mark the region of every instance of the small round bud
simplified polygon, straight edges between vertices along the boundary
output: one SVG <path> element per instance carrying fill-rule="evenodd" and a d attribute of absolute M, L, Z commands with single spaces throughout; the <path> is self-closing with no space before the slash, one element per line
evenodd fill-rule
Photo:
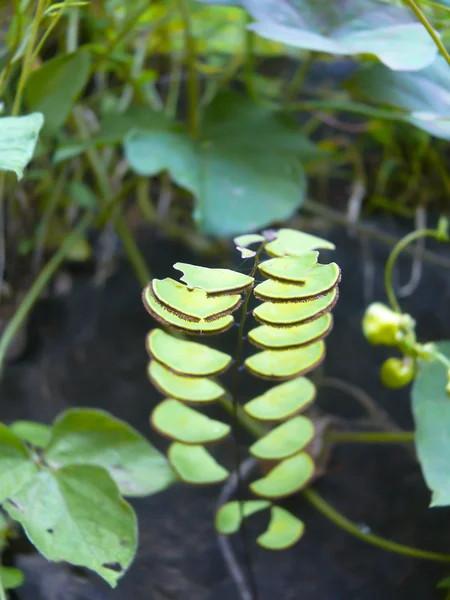
<path fill-rule="evenodd" d="M 404 359 L 392 358 L 388 358 L 383 364 L 381 368 L 381 382 L 387 387 L 393 389 L 398 389 L 404 387 L 413 380 L 416 372 L 414 362 L 408 358 Z"/>
<path fill-rule="evenodd" d="M 363 333 L 369 342 L 374 345 L 397 346 L 402 338 L 405 330 L 412 330 L 414 326 L 414 320 L 408 315 L 400 314 L 395 312 L 383 303 L 376 302 L 371 304 L 367 309 L 362 322 Z"/>

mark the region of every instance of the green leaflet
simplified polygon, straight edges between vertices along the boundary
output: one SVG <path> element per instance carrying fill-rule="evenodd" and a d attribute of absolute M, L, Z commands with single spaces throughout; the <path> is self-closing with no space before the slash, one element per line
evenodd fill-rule
<path fill-rule="evenodd" d="M 297 453 L 305 447 L 312 439 L 314 435 L 314 427 L 312 421 L 302 416 L 297 416 L 278 426 L 270 431 L 251 446 L 249 450 L 251 454 L 257 458 L 265 460 L 278 460 L 286 458 Z"/>
<path fill-rule="evenodd" d="M 335 245 L 321 238 L 295 230 L 289 229 L 281 229 L 276 232 L 276 238 L 265 246 L 268 254 L 277 257 L 282 257 L 286 256 L 295 257 L 299 257 L 313 250 L 320 249 L 326 249 L 335 250 Z"/>
<path fill-rule="evenodd" d="M 137 526 L 134 511 L 120 496 L 117 487 L 104 469 L 96 466 L 76 465 L 62 468 L 53 472 L 41 471 L 6 502 L 4 507 L 11 517 L 21 523 L 29 539 L 46 558 L 55 562 L 64 561 L 96 571 L 100 575 L 113 587 L 129 566 L 135 554 L 137 542 Z"/>
<path fill-rule="evenodd" d="M 161 330 L 155 329 L 147 336 L 147 348 L 150 355 L 168 369 L 176 374 L 187 375 L 195 377 L 200 377 L 220 374 L 227 370 L 230 365 L 232 360 L 230 356 L 224 353 L 195 342 L 190 342 L 178 339 L 173 337 Z"/>
<path fill-rule="evenodd" d="M 155 408 L 151 416 L 151 421 L 154 427 L 161 433 L 170 438 L 185 444 L 200 445 L 219 441 L 228 435 L 230 427 L 222 422 L 211 419 L 191 408 L 174 399 L 166 399 Z"/>
<path fill-rule="evenodd" d="M 102 411 L 85 409 L 71 409 L 61 414 L 54 423 L 50 441 L 44 452 L 45 461 L 53 468 L 58 468 L 71 465 L 93 465 L 105 468 L 118 486 L 121 493 L 127 496 L 145 496 L 156 493 L 170 486 L 174 481 L 175 477 L 164 456 L 136 431 L 123 422 Z"/>
<path fill-rule="evenodd" d="M 38 474 L 36 465 L 32 462 L 30 454 L 22 440 L 9 430 L 5 425 L 0 423 L 0 504 L 12 495 L 16 493 Z"/>
<path fill-rule="evenodd" d="M 316 265 L 319 253 L 317 251 L 313 252 L 309 252 L 297 258 L 287 257 L 270 259 L 260 264 L 258 268 L 265 277 L 292 283 L 301 283 L 305 281 L 310 268 Z"/>
<path fill-rule="evenodd" d="M 313 461 L 309 455 L 303 452 L 292 457 L 285 459 L 276 466 L 264 477 L 250 484 L 250 488 L 254 494 L 267 498 L 281 498 L 292 494 L 303 488 L 310 480 L 314 473 L 314 465 Z"/>
<path fill-rule="evenodd" d="M 412 405 L 416 431 L 415 439 L 418 456 L 425 480 L 432 493 L 431 506 L 448 506 L 450 502 L 450 399 L 446 391 L 448 377 L 446 368 L 439 361 L 434 360 L 430 361 L 422 361 L 417 375 L 412 387 Z M 450 341 L 444 341 L 436 344 L 436 348 L 450 360 Z"/>
<path fill-rule="evenodd" d="M 256 354 L 246 359 L 245 364 L 246 369 L 251 373 L 262 378 L 272 380 L 286 380 L 306 374 L 318 366 L 323 360 L 325 356 L 325 347 L 323 342 L 319 341 L 309 346 L 287 350 L 267 350 Z"/>
<path fill-rule="evenodd" d="M 307 323 L 314 320 L 331 311 L 336 303 L 338 298 L 338 288 L 336 287 L 321 297 L 303 302 L 293 303 L 278 303 L 266 302 L 258 306 L 254 309 L 253 314 L 258 321 L 264 324 L 276 327 L 288 327 Z"/>
<path fill-rule="evenodd" d="M 271 510 L 271 519 L 267 531 L 257 538 L 257 543 L 264 548 L 272 550 L 280 550 L 288 548 L 294 544 L 302 537 L 304 530 L 304 523 L 286 510 L 279 507 L 273 506 Z"/>
<path fill-rule="evenodd" d="M 262 395 L 250 401 L 244 405 L 244 410 L 252 417 L 258 420 L 265 421 L 279 421 L 290 417 L 302 410 L 304 410 L 313 402 L 316 393 L 316 389 L 313 383 L 304 377 L 300 377 L 290 381 L 274 386 Z"/>
<path fill-rule="evenodd" d="M 220 465 L 208 451 L 204 446 L 188 445 L 175 442 L 169 447 L 168 456 L 170 462 L 182 481 L 195 485 L 203 485 L 219 483 L 224 481 L 230 473 Z"/>
<path fill-rule="evenodd" d="M 238 501 L 229 502 L 223 505 L 217 512 L 215 518 L 215 526 L 218 533 L 222 535 L 230 535 L 235 533 L 240 529 L 242 522 L 242 517 L 246 518 L 270 506 L 270 502 L 263 500 L 252 500 L 248 501 L 244 501 L 241 507 Z"/>
<path fill-rule="evenodd" d="M 241 304 L 241 296 L 236 294 L 224 296 L 208 296 L 206 291 L 196 288 L 190 288 L 186 285 L 169 278 L 163 280 L 153 279 L 148 289 L 153 295 L 164 307 L 173 312 L 182 318 L 191 321 L 202 321 L 200 320 L 212 321 L 228 314 L 236 310 Z"/>
<path fill-rule="evenodd" d="M 48 426 L 40 423 L 29 421 L 15 421 L 9 428 L 12 432 L 24 441 L 28 442 L 37 447 L 42 448 L 46 446 L 51 436 L 51 428 Z"/>
<path fill-rule="evenodd" d="M 246 291 L 253 286 L 254 278 L 228 269 L 210 268 L 177 262 L 173 267 L 182 272 L 181 281 L 185 282 L 189 287 L 202 289 L 211 295 L 234 294 Z"/>
<path fill-rule="evenodd" d="M 44 123 L 44 119 L 42 113 L 33 113 L 26 116 L 18 117 L 0 117 L 0 170 L 14 171 L 18 179 L 22 178 L 24 169 L 28 164 L 32 158 L 38 139 L 39 133 Z"/>
<path fill-rule="evenodd" d="M 11 567 L 0 566 L 0 575 L 2 584 L 5 590 L 11 589 L 15 589 L 19 587 L 23 584 L 24 580 L 24 576 L 22 572 L 18 569 Z"/>
<path fill-rule="evenodd" d="M 208 403 L 216 401 L 225 394 L 224 389 L 213 380 L 206 378 L 197 378 L 182 376 L 173 373 L 156 361 L 151 361 L 148 371 L 150 379 L 155 387 L 164 394 L 179 400 L 195 403 Z"/>
<path fill-rule="evenodd" d="M 281 328 L 266 325 L 252 329 L 248 335 L 250 342 L 259 348 L 268 349 L 288 349 L 305 346 L 313 343 L 325 337 L 331 331 L 333 322 L 330 314 L 325 314 L 317 319 L 308 323 L 290 327 Z"/>

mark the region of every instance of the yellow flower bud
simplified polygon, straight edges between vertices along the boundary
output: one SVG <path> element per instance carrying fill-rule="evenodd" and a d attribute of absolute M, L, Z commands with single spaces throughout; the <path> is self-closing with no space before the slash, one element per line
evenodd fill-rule
<path fill-rule="evenodd" d="M 376 345 L 397 346 L 401 339 L 404 329 L 412 329 L 414 326 L 414 321 L 410 316 L 397 313 L 384 304 L 377 302 L 370 304 L 365 313 L 362 323 L 364 335 L 371 344 Z"/>
<path fill-rule="evenodd" d="M 402 360 L 397 358 L 388 358 L 383 364 L 381 368 L 381 379 L 384 386 L 393 389 L 399 389 L 411 382 L 415 375 L 416 371 L 414 362 L 408 358 Z"/>

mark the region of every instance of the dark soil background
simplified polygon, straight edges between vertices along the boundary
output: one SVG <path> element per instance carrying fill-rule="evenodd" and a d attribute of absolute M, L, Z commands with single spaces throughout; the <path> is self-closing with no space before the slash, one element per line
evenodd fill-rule
<path fill-rule="evenodd" d="M 102 408 L 127 421 L 162 447 L 163 442 L 149 430 L 148 415 L 160 398 L 146 378 L 147 357 L 144 346 L 145 333 L 154 325 L 141 304 L 140 288 L 125 260 L 103 287 L 94 287 L 90 275 L 78 275 L 67 298 L 40 301 L 29 323 L 28 347 L 24 355 L 6 368 L 1 386 L 0 420 L 34 419 L 48 424 L 63 409 L 73 406 Z M 16 552 L 9 558 L 25 572 L 26 584 L 14 596 L 21 600 L 233 600 L 239 597 L 218 549 L 212 520 L 220 487 L 192 488 L 179 484 L 156 496 L 132 501 L 139 515 L 140 543 L 136 560 L 115 591 L 108 588 L 96 575 L 50 562 L 31 552 Z M 400 600 L 444 598 L 443 591 L 434 589 L 438 579 L 450 573 L 450 567 L 391 554 L 365 544 L 332 525 L 299 496 L 291 498 L 286 505 L 306 522 L 305 538 L 292 549 L 277 553 L 267 552 L 252 543 L 252 554 L 261 600 Z M 429 495 L 417 465 L 403 446 L 347 445 L 334 449 L 326 475 L 314 484 L 317 490 L 348 517 L 376 533 L 399 542 L 431 550 L 450 552 L 450 510 L 428 509 Z M 362 335 L 360 325 L 364 308 L 371 299 L 384 300 L 383 267 L 389 249 L 374 242 L 351 237 L 342 229 L 326 233 L 338 245 L 333 257 L 343 268 L 340 300 L 334 312 L 335 328 L 328 340 L 328 354 L 321 373 L 356 384 L 373 396 L 403 428 L 412 427 L 407 390 L 395 392 L 381 388 L 377 371 L 387 352 L 369 347 Z M 450 278 L 447 270 L 426 263 L 418 291 L 402 303 L 416 318 L 421 339 L 450 338 Z M 196 262 L 183 247 L 159 238 L 156 233 L 147 231 L 140 236 L 141 246 L 155 277 L 171 276 L 171 265 L 179 260 Z M 319 390 L 318 405 L 323 409 L 350 419 L 363 415 L 355 400 L 329 388 Z M 410 273 L 411 259 L 403 259 L 400 277 L 404 282 Z M 402 236 L 402 231 L 387 220 L 376 225 Z M 232 442 L 219 448 L 226 461 L 232 460 Z M 263 524 L 257 519 L 250 522 L 253 540 Z M 240 556 L 240 539 L 232 540 Z"/>

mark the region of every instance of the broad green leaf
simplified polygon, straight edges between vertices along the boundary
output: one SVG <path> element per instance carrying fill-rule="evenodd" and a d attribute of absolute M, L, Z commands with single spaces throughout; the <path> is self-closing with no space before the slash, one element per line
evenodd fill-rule
<path fill-rule="evenodd" d="M 31 421 L 16 421 L 10 426 L 10 430 L 17 436 L 23 440 L 30 443 L 34 446 L 44 448 L 47 444 L 51 436 L 51 429 L 49 426 L 39 423 Z"/>
<path fill-rule="evenodd" d="M 314 400 L 316 393 L 316 389 L 313 383 L 304 377 L 300 377 L 293 380 L 274 386 L 262 395 L 250 401 L 244 405 L 245 411 L 252 417 L 258 420 L 265 421 L 278 421 L 288 418 L 301 411 L 306 409 Z"/>
<path fill-rule="evenodd" d="M 265 38 L 303 49 L 339 55 L 373 54 L 392 70 L 420 70 L 432 63 L 437 53 L 437 48 L 426 30 L 415 18 L 414 14 L 405 6 L 392 6 L 377 0 L 354 0 L 350 3 L 334 3 L 327 0 L 314 0 L 314 4 L 306 0 L 284 0 L 281 4 L 276 0 L 242 0 L 244 6 L 256 21 L 250 28 Z"/>
<path fill-rule="evenodd" d="M 331 331 L 333 322 L 330 314 L 328 313 L 311 322 L 297 326 L 280 328 L 266 325 L 255 328 L 250 331 L 248 335 L 249 341 L 257 347 L 265 349 L 288 349 L 305 346 L 311 344 L 324 338 Z"/>
<path fill-rule="evenodd" d="M 250 453 L 257 458 L 265 460 L 277 460 L 286 458 L 297 453 L 305 447 L 312 439 L 314 435 L 314 426 L 310 419 L 302 416 L 297 416 L 278 426 L 254 443 L 249 449 Z"/>
<path fill-rule="evenodd" d="M 158 451 L 142 436 L 128 425 L 121 421 L 102 411 L 87 409 L 71 409 L 61 414 L 54 423 L 51 438 L 44 455 L 47 463 L 54 468 L 73 465 L 93 465 L 105 468 L 118 486 L 121 494 L 129 496 L 144 496 L 156 493 L 170 486 L 174 480 L 174 475 L 164 456 Z"/>
<path fill-rule="evenodd" d="M 22 178 L 24 169 L 30 161 L 33 155 L 41 128 L 44 122 L 43 114 L 39 113 L 33 113 L 26 116 L 18 117 L 0 117 L 0 170 L 14 171 L 18 179 Z"/>
<path fill-rule="evenodd" d="M 77 97 L 82 91 L 87 83 L 90 69 L 90 55 L 85 51 L 80 50 L 74 53 L 61 55 L 47 61 L 39 68 L 31 73 L 25 88 L 25 97 L 28 107 L 32 110 L 42 112 L 45 119 L 44 130 L 54 134 L 66 121 Z"/>
<path fill-rule="evenodd" d="M 259 269 L 265 277 L 293 283 L 300 283 L 306 280 L 308 270 L 317 263 L 319 253 L 317 252 L 308 252 L 300 257 L 296 258 L 276 258 L 265 261 L 259 265 Z"/>
<path fill-rule="evenodd" d="M 314 473 L 314 463 L 310 456 L 303 452 L 292 457 L 285 459 L 276 466 L 264 477 L 251 483 L 250 488 L 254 494 L 267 498 L 281 498 L 292 494 L 303 488 L 310 480 Z"/>
<path fill-rule="evenodd" d="M 350 81 L 350 88 L 372 102 L 391 106 L 408 112 L 405 117 L 410 123 L 436 137 L 450 140 L 450 98 L 448 92 L 450 88 L 450 68 L 443 57 L 438 56 L 432 64 L 424 69 L 416 72 L 394 72 L 381 65 L 367 65 L 356 74 Z"/>
<path fill-rule="evenodd" d="M 212 380 L 207 378 L 198 378 L 181 376 L 171 372 L 159 363 L 153 360 L 150 364 L 148 370 L 150 379 L 155 387 L 164 394 L 179 400 L 194 403 L 208 403 L 213 402 L 225 395 L 225 391 L 219 384 Z"/>
<path fill-rule="evenodd" d="M 47 559 L 57 562 L 63 561 L 95 571 L 113 587 L 128 568 L 135 554 L 137 543 L 137 522 L 133 509 L 120 496 L 117 486 L 103 468 L 85 465 L 73 465 L 54 471 L 42 471 L 8 501 L 3 506 L 10 516 L 21 524 L 31 542 Z"/>
<path fill-rule="evenodd" d="M 148 334 L 147 339 L 147 348 L 150 355 L 159 362 L 176 374 L 187 375 L 195 377 L 201 377 L 220 374 L 227 370 L 233 360 L 229 355 L 196 342 L 191 342 L 179 339 L 172 336 L 159 329 L 155 329 Z"/>
<path fill-rule="evenodd" d="M 450 462 L 448 458 L 450 454 L 450 399 L 446 391 L 448 380 L 447 369 L 439 361 L 422 361 L 412 388 L 412 405 L 416 431 L 415 439 L 418 456 L 426 483 L 432 493 L 431 506 L 448 506 L 450 502 Z M 436 348 L 450 360 L 450 341 L 436 343 Z"/>
<path fill-rule="evenodd" d="M 263 500 L 249 500 L 241 503 L 237 501 L 232 501 L 225 504 L 217 511 L 215 518 L 215 527 L 218 533 L 222 535 L 231 535 L 237 532 L 240 528 L 242 523 L 242 519 L 250 516 L 255 513 L 270 507 L 270 502 Z"/>
<path fill-rule="evenodd" d="M 182 443 L 193 445 L 205 444 L 221 440 L 228 435 L 231 427 L 219 421 L 211 419 L 191 408 L 174 399 L 166 399 L 153 410 L 151 417 L 151 423 L 159 432 L 168 437 Z"/>
<path fill-rule="evenodd" d="M 264 324 L 276 327 L 289 327 L 304 324 L 314 320 L 331 311 L 335 305 L 338 299 L 338 288 L 334 287 L 330 292 L 319 298 L 307 301 L 295 303 L 290 302 L 286 303 L 276 303 L 266 302 L 258 306 L 254 309 L 253 314 L 258 321 Z"/>
<path fill-rule="evenodd" d="M 1 582 L 5 590 L 11 589 L 15 589 L 21 586 L 24 582 L 24 576 L 22 572 L 18 569 L 12 567 L 0 566 L 0 574 Z"/>
<path fill-rule="evenodd" d="M 174 268 L 182 272 L 181 281 L 185 282 L 189 287 L 202 289 L 211 295 L 217 295 L 234 294 L 246 291 L 253 286 L 254 278 L 228 269 L 210 268 L 178 262 L 174 264 Z"/>
<path fill-rule="evenodd" d="M 323 361 L 325 354 L 324 342 L 320 341 L 308 346 L 295 349 L 285 350 L 266 350 L 256 354 L 246 359 L 244 364 L 247 370 L 251 373 L 264 379 L 277 380 L 291 379 L 291 378 L 306 374 L 315 368 Z"/>
<path fill-rule="evenodd" d="M 156 299 L 167 308 L 182 318 L 193 321 L 198 321 L 203 320 L 211 321 L 231 313 L 239 307 L 242 301 L 241 296 L 237 294 L 222 296 L 208 296 L 205 290 L 195 288 L 191 288 L 184 284 L 169 278 L 163 280 L 153 279 L 148 287 L 150 291 Z"/>
<path fill-rule="evenodd" d="M 305 254 L 317 249 L 325 249 L 334 250 L 335 246 L 330 242 L 316 236 L 295 230 L 289 229 L 281 229 L 276 232 L 276 238 L 267 244 L 265 248 L 268 254 L 277 257 L 301 257 Z"/>
<path fill-rule="evenodd" d="M 340 275 L 340 269 L 336 263 L 325 264 L 327 265 L 318 264 L 309 269 L 306 274 L 306 278 L 303 284 L 288 283 L 270 279 L 263 282 L 254 288 L 254 294 L 259 299 L 270 302 L 286 302 L 301 301 L 315 298 L 322 296 L 328 292 L 339 283 Z"/>
<path fill-rule="evenodd" d="M 133 170 L 142 175 L 152 176 L 167 170 L 176 183 L 190 191 L 196 199 L 194 217 L 202 231 L 217 236 L 230 236 L 254 230 L 290 216 L 302 203 L 306 187 L 302 160 L 316 160 L 322 153 L 307 139 L 303 136 L 297 123 L 289 117 L 232 92 L 225 92 L 218 95 L 205 111 L 198 141 L 194 141 L 186 134 L 173 132 L 145 131 L 140 128 L 126 137 L 125 154 Z"/>
<path fill-rule="evenodd" d="M 296 543 L 302 537 L 304 530 L 304 523 L 286 510 L 280 507 L 274 506 L 271 510 L 271 519 L 267 531 L 257 538 L 257 543 L 264 548 L 271 550 L 280 550 L 288 548 Z"/>
<path fill-rule="evenodd" d="M 37 467 L 33 461 L 23 441 L 3 424 L 0 423 L 0 504 L 8 498 L 20 490 L 29 481 L 35 477 L 38 471 Z"/>
<path fill-rule="evenodd" d="M 143 298 L 143 303 L 150 315 L 163 325 L 172 327 L 184 333 L 193 335 L 214 334 L 222 333 L 228 329 L 233 325 L 234 320 L 232 316 L 228 315 L 212 321 L 203 320 L 199 322 L 191 322 L 176 315 L 165 308 L 156 300 L 150 292 L 148 286 L 144 289 Z"/>
<path fill-rule="evenodd" d="M 175 441 L 170 447 L 168 451 L 168 457 L 170 462 L 177 473 L 182 480 L 187 483 L 197 485 L 205 485 L 223 482 L 228 477 L 229 472 L 221 466 L 207 450 L 202 446 L 197 446 L 182 444 Z"/>

